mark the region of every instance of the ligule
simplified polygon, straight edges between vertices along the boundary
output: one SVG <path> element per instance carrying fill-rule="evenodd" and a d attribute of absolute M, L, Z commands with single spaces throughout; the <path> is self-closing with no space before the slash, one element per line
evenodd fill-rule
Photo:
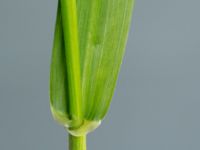
<path fill-rule="evenodd" d="M 98 127 L 101 121 L 108 111 L 116 83 L 123 57 L 129 29 L 134 1 L 135 0 L 59 0 L 59 4 L 57 13 L 57 17 L 52 58 L 50 80 L 50 101 L 52 113 L 55 119 L 56 120 L 67 128 L 70 134 L 76 136 L 80 136 L 84 135 Z"/>

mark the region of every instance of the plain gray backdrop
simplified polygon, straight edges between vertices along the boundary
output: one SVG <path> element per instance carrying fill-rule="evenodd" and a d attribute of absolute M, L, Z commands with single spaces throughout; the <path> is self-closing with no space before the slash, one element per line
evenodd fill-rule
<path fill-rule="evenodd" d="M 200 15 L 200 0 L 136 0 L 136 3 L 127 48 L 110 111 L 100 127 L 88 136 L 88 150 L 200 150 Z M 67 150 L 67 134 L 62 127 L 56 124 L 52 118 L 49 107 L 49 98 L 48 94 L 49 78 L 49 68 L 56 12 L 57 4 L 57 0 L 0 0 L 0 150 Z"/>

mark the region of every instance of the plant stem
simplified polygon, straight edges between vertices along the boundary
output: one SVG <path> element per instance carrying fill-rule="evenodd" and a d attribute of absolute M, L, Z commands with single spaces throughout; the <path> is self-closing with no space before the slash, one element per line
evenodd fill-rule
<path fill-rule="evenodd" d="M 78 137 L 74 136 L 70 134 L 69 135 L 69 150 L 86 150 L 86 135 Z"/>

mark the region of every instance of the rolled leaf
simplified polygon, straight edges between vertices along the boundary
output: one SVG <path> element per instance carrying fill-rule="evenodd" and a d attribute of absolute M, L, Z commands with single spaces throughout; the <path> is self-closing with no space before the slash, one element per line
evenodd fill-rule
<path fill-rule="evenodd" d="M 130 25 L 134 0 L 59 0 L 55 33 L 50 76 L 50 101 L 52 113 L 55 119 L 69 130 L 70 133 L 78 136 L 84 134 L 97 127 L 106 114 L 108 110 L 115 88 L 118 75 L 122 61 L 127 40 L 129 28 Z"/>

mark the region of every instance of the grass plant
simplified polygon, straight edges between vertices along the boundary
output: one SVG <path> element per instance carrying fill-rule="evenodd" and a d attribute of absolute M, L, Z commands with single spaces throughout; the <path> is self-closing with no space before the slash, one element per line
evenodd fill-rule
<path fill-rule="evenodd" d="M 98 127 L 106 114 L 109 108 L 116 84 L 117 79 L 124 53 L 134 4 L 134 0 L 58 0 L 57 16 L 55 30 L 51 64 L 50 79 L 50 105 L 53 117 L 59 123 L 64 126 L 69 133 L 69 150 L 86 150 L 86 138 L 87 134 Z"/>

